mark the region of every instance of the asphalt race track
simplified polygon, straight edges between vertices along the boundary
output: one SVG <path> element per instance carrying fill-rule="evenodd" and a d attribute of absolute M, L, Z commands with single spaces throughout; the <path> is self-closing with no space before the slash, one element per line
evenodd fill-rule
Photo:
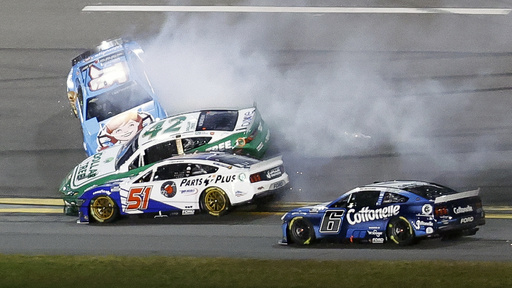
<path fill-rule="evenodd" d="M 0 253 L 51 254 L 179 255 L 295 259 L 370 259 L 511 260 L 512 152 L 511 82 L 512 38 L 512 3 L 491 1 L 452 1 L 444 7 L 472 8 L 461 11 L 424 8 L 412 1 L 399 7 L 416 8 L 409 10 L 380 10 L 357 13 L 327 10 L 292 13 L 284 8 L 271 12 L 85 12 L 83 1 L 50 2 L 16 1 L 2 4 L 0 12 L 0 171 Z M 200 216 L 157 219 L 124 219 L 112 225 L 77 225 L 73 217 L 61 215 L 55 205 L 41 205 L 41 199 L 58 200 L 57 188 L 66 173 L 85 157 L 78 120 L 72 115 L 66 96 L 66 78 L 73 57 L 105 40 L 123 36 L 138 40 L 146 51 L 149 76 L 170 114 L 212 106 L 248 106 L 256 102 L 264 118 L 272 127 L 273 146 L 270 154 L 282 154 L 293 188 L 284 195 L 279 203 L 327 201 L 355 186 L 379 180 L 410 179 L 433 181 L 461 190 L 480 188 L 484 204 L 491 216 L 476 236 L 450 241 L 433 239 L 402 250 L 389 245 L 323 245 L 305 248 L 281 247 L 276 244 L 280 237 L 280 212 L 248 208 L 219 218 Z M 396 1 L 307 1 L 311 7 L 347 6 L 396 8 Z M 138 5 L 137 1 L 110 1 L 109 5 Z M 1 199 L 36 199 L 19 205 Z M 236 1 L 216 2 L 216 6 L 238 5 Z M 295 1 L 279 1 L 280 6 L 297 5 Z M 190 5 L 209 5 L 208 1 L 190 1 Z"/>

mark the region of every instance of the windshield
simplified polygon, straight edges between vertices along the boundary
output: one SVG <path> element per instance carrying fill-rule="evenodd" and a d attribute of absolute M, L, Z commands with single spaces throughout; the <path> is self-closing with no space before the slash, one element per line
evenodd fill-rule
<path fill-rule="evenodd" d="M 151 96 L 139 85 L 135 81 L 131 81 L 113 90 L 91 98 L 87 102 L 86 112 L 87 120 L 96 117 L 98 122 L 99 122 L 112 117 L 118 114 L 148 102 L 152 100 Z"/>
<path fill-rule="evenodd" d="M 238 117 L 238 110 L 222 110 L 218 111 L 212 110 L 208 110 L 210 111 L 205 111 L 201 112 L 196 130 L 197 131 L 213 130 L 222 131 L 233 131 L 236 125 Z"/>

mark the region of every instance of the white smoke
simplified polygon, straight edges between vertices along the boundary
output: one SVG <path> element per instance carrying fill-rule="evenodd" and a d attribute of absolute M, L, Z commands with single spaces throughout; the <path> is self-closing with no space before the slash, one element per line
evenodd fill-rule
<path fill-rule="evenodd" d="M 458 127 L 457 118 L 463 115 L 471 99 L 457 95 L 444 95 L 442 86 L 436 79 L 410 84 L 406 81 L 390 81 L 387 69 L 408 69 L 407 64 L 393 62 L 392 55 L 374 53 L 370 50 L 357 53 L 351 49 L 355 47 L 366 47 L 366 43 L 380 42 L 370 33 L 354 33 L 351 38 L 337 39 L 339 51 L 327 51 L 329 63 L 301 61 L 303 51 L 296 51 L 296 46 L 304 45 L 302 37 L 326 37 L 328 29 L 313 25 L 315 15 L 304 18 L 282 15 L 275 19 L 272 15 L 230 14 L 199 14 L 184 15 L 171 14 L 167 23 L 156 36 L 143 45 L 146 52 L 148 72 L 158 95 L 170 114 L 206 108 L 238 108 L 250 106 L 256 102 L 263 117 L 273 128 L 273 138 L 285 149 L 309 156 L 330 157 L 382 151 L 396 153 L 437 153 L 447 148 L 445 143 L 437 142 L 436 132 L 447 125 L 452 125 L 455 131 Z M 360 29 L 367 32 L 367 25 Z"/>

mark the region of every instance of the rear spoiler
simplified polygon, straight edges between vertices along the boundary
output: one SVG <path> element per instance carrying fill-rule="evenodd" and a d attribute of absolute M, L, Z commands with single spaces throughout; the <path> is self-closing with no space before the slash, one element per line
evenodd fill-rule
<path fill-rule="evenodd" d="M 441 196 L 436 198 L 434 203 L 436 204 L 439 203 L 447 202 L 460 199 L 473 197 L 478 196 L 480 189 L 479 187 L 478 189 L 449 195 Z"/>
<path fill-rule="evenodd" d="M 282 157 L 281 155 L 269 159 L 263 160 L 250 166 L 250 171 L 261 170 L 269 169 L 272 168 L 276 167 L 276 164 L 274 163 L 278 162 L 280 166 L 281 165 L 283 164 Z"/>

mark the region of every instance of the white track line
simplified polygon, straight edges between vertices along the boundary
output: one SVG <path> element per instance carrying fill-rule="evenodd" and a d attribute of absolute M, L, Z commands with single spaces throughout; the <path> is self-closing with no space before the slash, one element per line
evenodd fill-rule
<path fill-rule="evenodd" d="M 84 12 L 223 12 L 246 13 L 327 13 L 350 14 L 450 14 L 473 15 L 508 15 L 512 9 L 496 8 L 386 8 L 380 7 L 376 8 L 368 7 L 291 7 L 257 6 L 156 6 L 146 5 L 136 6 L 118 5 L 114 6 L 110 5 L 86 6 L 81 10 Z"/>

